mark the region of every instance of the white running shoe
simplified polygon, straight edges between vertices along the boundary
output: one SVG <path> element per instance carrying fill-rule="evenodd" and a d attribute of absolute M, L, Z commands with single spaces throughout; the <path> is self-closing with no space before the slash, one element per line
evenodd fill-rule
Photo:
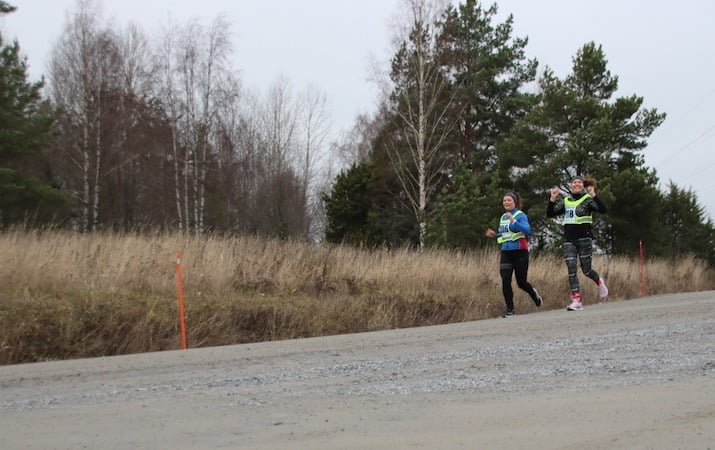
<path fill-rule="evenodd" d="M 582 302 L 574 299 L 572 301 L 567 308 L 568 311 L 579 311 L 583 309 Z"/>
<path fill-rule="evenodd" d="M 603 298 L 607 297 L 609 293 L 608 289 L 603 278 L 600 278 L 599 280 L 598 289 L 599 295 L 602 299 Z"/>
<path fill-rule="evenodd" d="M 534 300 L 534 302 L 537 307 L 541 307 L 543 303 L 543 299 L 542 298 L 536 289 L 535 287 L 534 290 L 533 288 L 536 297 Z"/>

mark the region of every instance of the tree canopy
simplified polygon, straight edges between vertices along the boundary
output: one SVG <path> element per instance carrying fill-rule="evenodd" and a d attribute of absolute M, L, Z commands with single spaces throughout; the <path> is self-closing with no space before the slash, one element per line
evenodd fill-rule
<path fill-rule="evenodd" d="M 639 227 L 636 235 L 631 224 L 642 221 L 656 223 L 660 208 L 660 198 L 655 174 L 646 168 L 641 152 L 647 146 L 647 139 L 666 117 L 654 109 L 643 109 L 643 97 L 634 96 L 613 98 L 618 89 L 618 77 L 610 73 L 603 48 L 590 41 L 579 49 L 573 59 L 572 72 L 563 79 L 557 78 L 549 68 L 539 80 L 539 101 L 517 126 L 500 148 L 499 165 L 522 191 L 527 202 L 543 202 L 545 191 L 555 185 L 568 192 L 570 179 L 576 175 L 588 175 L 598 180 L 599 188 L 598 193 L 610 207 L 609 215 L 600 217 L 594 226 L 599 245 L 608 251 L 622 253 L 638 249 L 634 244 L 642 237 L 660 247 L 664 233 L 657 225 L 645 228 Z M 553 224 L 541 219 L 536 228 L 553 235 Z"/>
<path fill-rule="evenodd" d="M 408 29 L 399 29 L 383 99 L 373 117 L 359 116 L 347 142 L 327 143 L 323 96 L 313 91 L 294 96 L 289 82 L 280 77 L 263 98 L 243 88 L 229 57 L 231 53 L 228 24 L 221 16 L 207 27 L 195 22 L 169 27 L 152 40 L 135 26 L 120 30 L 105 22 L 91 0 L 79 2 L 51 56 L 47 98 L 43 98 L 44 79 L 30 83 L 19 44 L 0 41 L 0 212 L 3 225 L 24 221 L 35 225 L 69 216 L 68 226 L 84 232 L 102 229 L 177 229 L 201 233 L 212 231 L 319 240 L 369 246 L 441 246 L 451 248 L 475 248 L 491 244 L 483 230 L 494 225 L 502 211 L 501 198 L 506 191 L 518 191 L 533 227 L 532 250 L 551 250 L 560 246 L 559 224 L 545 217 L 549 189 L 555 185 L 566 191 L 573 175 L 590 175 L 598 180 L 598 194 L 609 207 L 609 214 L 596 217 L 594 228 L 598 249 L 614 254 L 635 254 L 642 239 L 653 256 L 692 253 L 713 260 L 713 226 L 691 192 L 671 184 L 669 192 L 661 192 L 657 172 L 644 164 L 649 138 L 666 117 L 635 94 L 621 95 L 617 75 L 610 72 L 604 48 L 591 41 L 575 49 L 570 72 L 561 78 L 546 66 L 537 77 L 538 60 L 525 57 L 529 38 L 514 36 L 512 15 L 498 23 L 496 4 L 485 8 L 480 1 L 404 0 Z M 338 176 L 328 152 L 357 155 Z M 0 0 L 0 14 L 9 14 L 16 8 Z M 685 231 L 683 215 L 694 220 Z"/>
<path fill-rule="evenodd" d="M 42 96 L 43 81 L 29 82 L 28 78 L 26 58 L 21 56 L 19 42 L 6 44 L 0 34 L 0 210 L 2 226 L 25 221 L 30 224 L 40 224 L 59 219 L 69 204 L 58 188 L 51 184 L 51 170 L 42 153 L 51 146 L 54 138 L 53 125 L 56 116 Z M 0 2 L 0 13 L 9 13 L 16 9 L 5 2 Z"/>
<path fill-rule="evenodd" d="M 537 61 L 525 59 L 526 38 L 512 38 L 511 16 L 502 24 L 493 23 L 498 7 L 483 8 L 478 1 L 470 0 L 448 7 L 435 23 L 435 46 L 431 49 L 430 60 L 439 66 L 441 75 L 432 78 L 432 83 L 446 84 L 434 101 L 442 103 L 439 119 L 443 124 L 457 123 L 433 150 L 439 159 L 439 182 L 430 185 L 433 201 L 426 210 L 426 244 L 473 249 L 488 244 L 482 232 L 500 216 L 502 194 L 510 189 L 519 193 L 533 226 L 532 248 L 539 250 L 557 249 L 560 244 L 560 225 L 545 216 L 549 189 L 556 185 L 566 192 L 574 175 L 589 175 L 598 181 L 598 194 L 609 207 L 609 214 L 596 217 L 594 228 L 598 249 L 615 254 L 637 254 L 640 241 L 645 241 L 651 255 L 662 256 L 690 251 L 706 259 L 714 249 L 710 234 L 714 228 L 698 208 L 696 199 L 674 188 L 666 195 L 659 190 L 657 173 L 646 166 L 643 154 L 649 137 L 665 119 L 665 113 L 644 107 L 644 99 L 636 95 L 618 96 L 618 76 L 610 72 L 603 47 L 589 41 L 575 52 L 570 73 L 561 79 L 548 67 L 536 78 Z M 359 190 L 350 182 L 363 183 L 367 180 L 386 180 L 360 192 L 360 208 L 349 207 L 351 200 L 326 195 L 330 241 L 352 240 L 338 228 L 329 228 L 340 221 L 367 225 L 369 216 L 371 229 L 393 230 L 389 242 L 384 240 L 385 234 L 373 233 L 368 235 L 384 241 L 372 241 L 357 229 L 351 229 L 350 236 L 361 235 L 368 244 L 415 245 L 416 222 L 406 228 L 403 214 L 384 214 L 386 204 L 402 205 L 409 194 L 401 191 L 399 183 L 386 182 L 396 177 L 395 170 L 415 170 L 414 160 L 385 158 L 385 146 L 395 134 L 393 128 L 403 126 L 386 107 L 387 116 L 379 119 L 383 131 L 373 141 L 368 164 L 361 166 L 359 180 L 346 175 L 339 177 L 342 193 Z M 405 44 L 396 51 L 392 66 L 401 76 L 393 76 L 395 98 L 402 99 L 418 94 L 417 74 L 405 63 Z M 671 236 L 679 236 L 677 207 L 690 211 L 702 227 L 696 240 L 682 237 L 677 247 L 670 244 Z M 666 213 L 670 220 L 661 220 Z"/>

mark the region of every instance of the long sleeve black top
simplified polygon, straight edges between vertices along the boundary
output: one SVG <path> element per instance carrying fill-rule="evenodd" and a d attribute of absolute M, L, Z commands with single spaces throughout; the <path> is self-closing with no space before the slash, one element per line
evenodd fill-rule
<path fill-rule="evenodd" d="M 564 236 L 567 241 L 574 242 L 578 239 L 583 238 L 593 238 L 591 224 L 564 224 Z M 596 196 L 590 197 L 586 199 L 576 208 L 576 216 L 587 216 L 592 212 L 607 213 L 607 208 L 603 202 Z M 554 202 L 550 201 L 547 208 L 547 217 L 554 218 L 565 212 L 564 200 L 564 196 L 560 195 L 558 199 Z M 583 196 L 588 194 L 584 192 L 580 194 L 570 194 L 569 196 L 572 200 L 577 201 Z"/>

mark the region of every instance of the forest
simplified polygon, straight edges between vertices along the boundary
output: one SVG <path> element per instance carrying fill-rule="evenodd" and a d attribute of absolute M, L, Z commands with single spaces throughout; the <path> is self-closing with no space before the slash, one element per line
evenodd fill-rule
<path fill-rule="evenodd" d="M 606 53 L 597 42 L 584 42 L 572 58 L 572 71 L 562 78 L 525 55 L 528 37 L 513 36 L 512 17 L 496 22 L 497 4 L 487 6 L 475 0 L 452 3 L 423 0 L 405 0 L 402 13 L 405 26 L 394 29 L 397 46 L 379 84 L 382 97 L 377 111 L 356 117 L 353 128 L 338 138 L 329 138 L 329 114 L 326 95 L 314 86 L 294 95 L 289 80 L 279 77 L 264 97 L 242 87 L 238 68 L 231 64 L 230 23 L 222 16 L 207 25 L 192 20 L 152 34 L 133 25 L 122 28 L 103 22 L 93 1 L 78 2 L 53 48 L 45 77 L 30 82 L 21 42 L 0 42 L 0 227 L 52 228 L 78 232 L 183 232 L 195 235 L 247 235 L 317 243 L 341 243 L 360 247 L 478 249 L 490 244 L 483 233 L 501 214 L 501 198 L 507 190 L 520 193 L 534 230 L 530 245 L 536 253 L 560 248 L 559 224 L 545 216 L 548 191 L 555 185 L 568 192 L 571 177 L 585 174 L 598 180 L 598 192 L 610 211 L 595 218 L 596 247 L 604 254 L 634 256 L 644 241 L 651 256 L 673 257 L 691 254 L 711 264 L 715 262 L 714 226 L 693 192 L 671 183 L 665 191 L 658 189 L 658 174 L 643 162 L 649 136 L 664 122 L 666 112 L 645 108 L 639 95 L 618 97 L 618 75 L 610 72 Z M 15 9 L 8 1 L 0 1 L 0 15 L 11 15 Z"/>

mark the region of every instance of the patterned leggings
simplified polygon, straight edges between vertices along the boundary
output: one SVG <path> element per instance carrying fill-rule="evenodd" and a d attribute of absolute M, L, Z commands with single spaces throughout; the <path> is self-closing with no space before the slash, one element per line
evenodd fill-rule
<path fill-rule="evenodd" d="M 592 261 L 592 238 L 580 238 L 575 243 L 568 241 L 564 243 L 564 256 L 568 271 L 569 285 L 571 292 L 578 292 L 580 288 L 577 273 L 577 258 L 580 263 L 582 272 L 589 278 L 598 283 L 600 277 L 596 271 L 592 269 L 591 265 Z"/>

